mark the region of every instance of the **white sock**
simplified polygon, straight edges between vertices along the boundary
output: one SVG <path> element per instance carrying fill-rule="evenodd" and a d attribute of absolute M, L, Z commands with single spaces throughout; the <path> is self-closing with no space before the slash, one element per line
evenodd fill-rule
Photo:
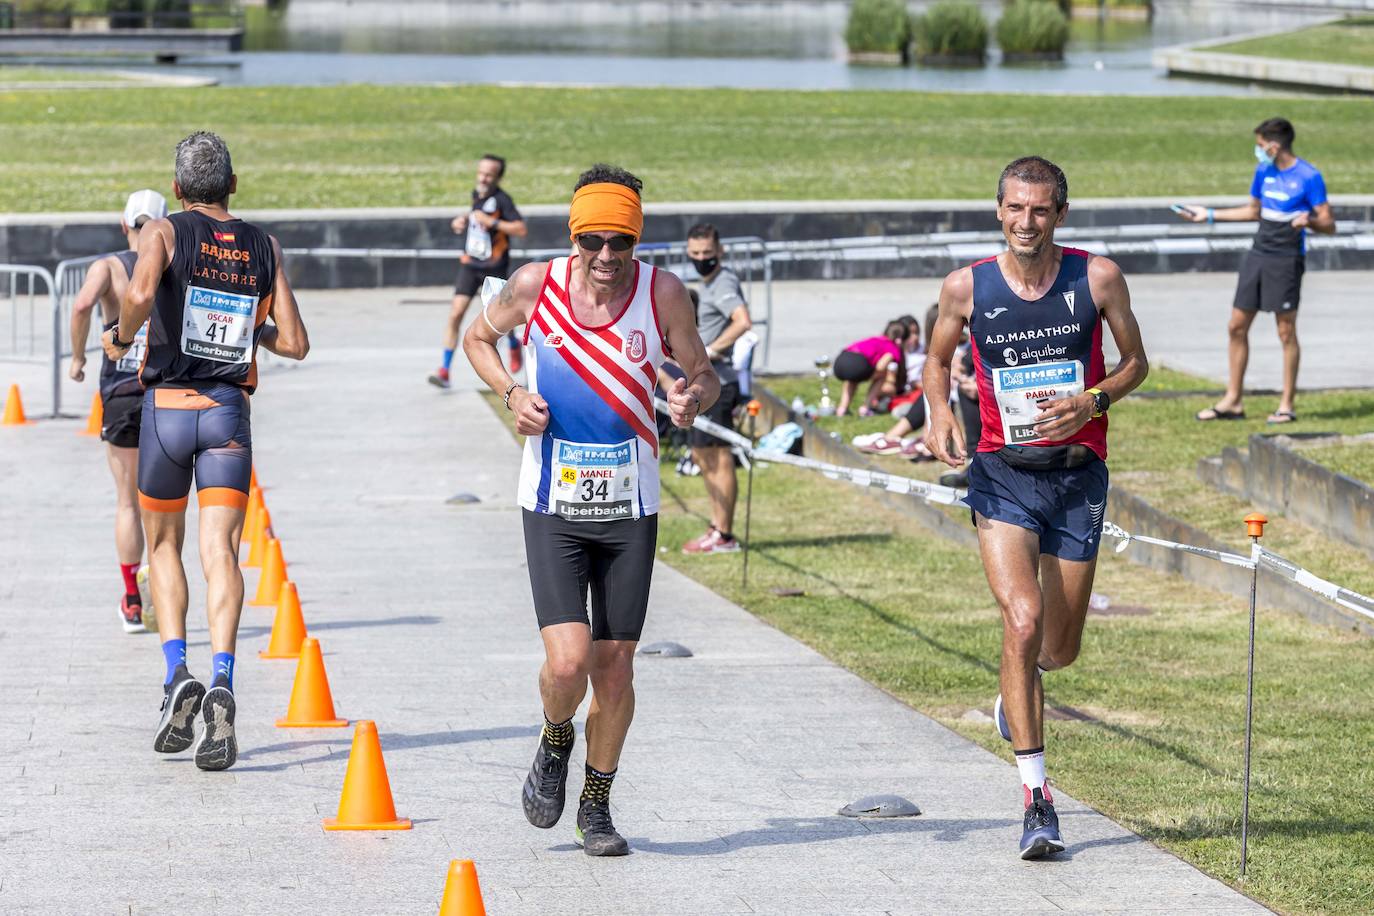
<path fill-rule="evenodd" d="M 1039 747 L 1031 750 L 1015 752 L 1017 765 L 1023 786 L 1028 790 L 1043 789 L 1046 782 L 1045 757 L 1044 748 Z"/>

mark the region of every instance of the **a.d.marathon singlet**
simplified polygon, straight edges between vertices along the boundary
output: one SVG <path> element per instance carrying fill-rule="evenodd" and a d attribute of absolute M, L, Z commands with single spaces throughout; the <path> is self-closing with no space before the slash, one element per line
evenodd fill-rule
<path fill-rule="evenodd" d="M 658 369 L 668 351 L 658 323 L 653 295 L 655 267 L 634 260 L 633 293 L 617 317 L 602 327 L 583 326 L 573 314 L 569 290 L 573 259 L 565 257 L 551 261 L 524 338 L 529 391 L 541 395 L 548 404 L 549 422 L 544 434 L 526 440 L 519 486 L 519 504 L 526 509 L 575 521 L 606 521 L 637 518 L 656 513 L 659 507 L 658 438 L 653 398 Z"/>
<path fill-rule="evenodd" d="M 192 210 L 169 215 L 175 231 L 173 258 L 161 277 L 150 319 L 148 353 L 140 375 L 147 388 L 163 385 L 191 387 L 228 383 L 252 392 L 257 385 L 256 348 L 270 309 L 277 267 L 270 237 L 260 229 L 238 219 L 219 221 Z"/>
<path fill-rule="evenodd" d="M 1060 271 L 1046 295 L 1032 302 L 1018 297 L 1007 284 L 995 256 L 973 264 L 973 311 L 969 324 L 982 423 L 978 452 L 996 451 L 1005 446 L 1043 446 L 1081 443 L 1106 460 L 1107 415 L 1092 419 L 1068 440 L 1050 441 L 1038 437 L 1032 428 L 1043 403 L 1080 394 L 1106 377 L 1102 345 L 1102 321 L 1089 287 L 1088 272 L 1089 252 L 1064 247 Z"/>

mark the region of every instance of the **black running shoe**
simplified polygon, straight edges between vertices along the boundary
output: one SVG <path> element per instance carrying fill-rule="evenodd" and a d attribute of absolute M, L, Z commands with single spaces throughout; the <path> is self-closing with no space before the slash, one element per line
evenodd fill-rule
<path fill-rule="evenodd" d="M 559 820 L 565 805 L 567 776 L 572 743 L 565 748 L 558 748 L 551 745 L 542 737 L 531 769 L 524 784 L 522 795 L 523 808 L 528 821 L 534 826 L 545 829 L 554 827 Z"/>
<path fill-rule="evenodd" d="M 225 686 L 214 686 L 206 693 L 202 706 L 204 726 L 195 750 L 195 763 L 200 769 L 213 771 L 229 769 L 237 760 L 237 746 L 234 728 L 234 721 L 236 709 L 233 693 Z"/>
<path fill-rule="evenodd" d="M 580 804 L 577 816 L 576 841 L 588 856 L 624 856 L 629 854 L 630 848 L 627 841 L 615 830 L 609 809 L 608 803 L 586 800 Z"/>
<path fill-rule="evenodd" d="M 1060 835 L 1058 819 L 1051 800 L 1045 796 L 1041 789 L 1030 790 L 1031 802 L 1025 811 L 1023 825 L 1023 835 L 1020 845 L 1020 858 L 1025 859 L 1036 859 L 1062 852 L 1065 847 Z"/>
<path fill-rule="evenodd" d="M 206 692 L 205 687 L 189 674 L 184 665 L 179 665 L 175 670 L 172 681 L 165 686 L 160 719 L 154 742 L 155 751 L 161 753 L 177 753 L 190 747 L 194 739 L 193 720 L 201 708 Z"/>

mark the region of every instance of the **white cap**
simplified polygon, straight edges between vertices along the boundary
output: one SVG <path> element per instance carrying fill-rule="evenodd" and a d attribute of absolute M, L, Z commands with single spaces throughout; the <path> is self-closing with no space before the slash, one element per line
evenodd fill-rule
<path fill-rule="evenodd" d="M 133 228 L 140 225 L 139 218 L 152 219 L 161 219 L 167 216 L 167 203 L 162 194 L 150 189 L 144 189 L 132 193 L 127 200 L 123 213 L 123 220 L 126 226 Z"/>

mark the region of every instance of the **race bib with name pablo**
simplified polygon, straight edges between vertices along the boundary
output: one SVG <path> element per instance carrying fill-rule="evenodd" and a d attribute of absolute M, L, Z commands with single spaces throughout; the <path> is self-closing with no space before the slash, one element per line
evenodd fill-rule
<path fill-rule="evenodd" d="M 115 367 L 119 372 L 128 373 L 138 373 L 147 351 L 147 341 L 149 324 L 146 320 L 136 333 L 131 346 L 121 358 L 116 361 Z"/>
<path fill-rule="evenodd" d="M 252 334 L 258 297 L 188 286 L 185 299 L 181 340 L 181 352 L 186 355 L 222 363 L 245 364 L 252 360 Z"/>
<path fill-rule="evenodd" d="M 1006 445 L 1021 445 L 1042 439 L 1034 430 L 1035 418 L 1046 403 L 1075 396 L 1084 392 L 1084 373 L 1082 363 L 1076 360 L 1041 363 L 1014 367 L 993 369 L 993 386 L 1002 426 L 1003 439 Z"/>
<path fill-rule="evenodd" d="M 551 459 L 551 488 L 550 503 L 554 514 L 571 521 L 605 521 L 639 518 L 637 475 L 638 468 L 637 440 L 633 439 L 617 444 L 598 444 L 576 443 L 554 438 Z"/>

